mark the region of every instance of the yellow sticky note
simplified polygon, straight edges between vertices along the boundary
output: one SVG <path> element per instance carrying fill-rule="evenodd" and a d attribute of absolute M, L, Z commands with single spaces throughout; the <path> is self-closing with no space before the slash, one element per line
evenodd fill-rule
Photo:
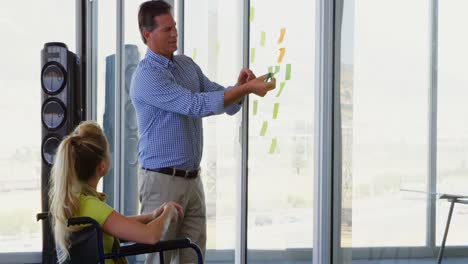
<path fill-rule="evenodd" d="M 279 97 L 281 94 L 285 85 L 285 82 L 281 82 L 280 84 L 280 88 L 277 94 L 276 93 L 276 97 Z"/>
<path fill-rule="evenodd" d="M 260 40 L 260 44 L 263 48 L 265 45 L 266 37 L 266 33 L 263 31 L 261 33 Z"/>
<path fill-rule="evenodd" d="M 254 100 L 253 103 L 253 115 L 256 115 L 257 114 L 258 106 L 258 100 Z"/>
<path fill-rule="evenodd" d="M 265 136 L 268 126 L 268 122 L 267 121 L 263 121 L 262 127 L 260 132 L 260 136 Z"/>
<path fill-rule="evenodd" d="M 250 7 L 250 14 L 249 19 L 250 17 L 250 21 L 251 23 L 254 19 L 255 12 L 255 8 L 254 7 Z"/>
<path fill-rule="evenodd" d="M 269 154 L 272 154 L 276 152 L 277 143 L 277 139 L 275 138 L 273 138 L 271 142 L 270 148 L 269 150 Z"/>
<path fill-rule="evenodd" d="M 281 48 L 279 49 L 280 53 L 277 61 L 277 63 L 281 63 L 283 60 L 285 53 L 285 48 Z"/>
<path fill-rule="evenodd" d="M 274 105 L 273 112 L 273 117 L 271 118 L 276 119 L 277 119 L 279 107 L 279 103 L 275 103 Z"/>
<path fill-rule="evenodd" d="M 278 65 L 276 66 L 275 67 L 275 71 L 274 72 L 275 74 L 279 72 L 280 70 L 280 66 Z"/>
<path fill-rule="evenodd" d="M 285 80 L 290 80 L 291 78 L 291 64 L 286 64 L 286 69 Z"/>
<path fill-rule="evenodd" d="M 194 48 L 193 50 L 193 54 L 192 58 L 195 62 L 197 55 L 197 48 Z"/>
<path fill-rule="evenodd" d="M 280 31 L 280 35 L 277 43 L 279 44 L 283 42 L 286 31 L 285 27 L 284 29 L 283 27 Z"/>
<path fill-rule="evenodd" d="M 255 61 L 255 50 L 256 52 L 255 48 L 251 48 L 250 51 L 250 63 L 254 63 Z"/>

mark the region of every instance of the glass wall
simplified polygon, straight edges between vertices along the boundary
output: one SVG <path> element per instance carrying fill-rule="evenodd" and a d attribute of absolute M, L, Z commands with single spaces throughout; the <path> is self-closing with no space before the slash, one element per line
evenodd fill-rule
<path fill-rule="evenodd" d="M 352 87 L 342 85 L 340 92 L 352 96 L 351 98 L 342 97 L 342 102 L 351 103 L 352 112 L 345 113 L 350 119 L 343 119 L 343 127 L 346 121 L 352 128 L 352 135 L 346 138 L 352 142 L 343 142 L 343 153 L 349 148 L 350 157 L 343 157 L 343 160 L 352 160 L 349 175 L 343 175 L 343 182 L 350 181 L 352 200 L 352 247 L 419 246 L 425 245 L 426 197 L 417 191 L 426 191 L 427 171 L 429 64 L 429 11 L 428 0 L 408 1 L 369 0 L 371 1 L 354 1 L 354 39 L 353 62 L 342 61 L 342 83 L 352 81 Z M 393 15 L 398 12 L 399 19 L 395 20 Z M 342 117 L 347 109 L 342 108 Z M 400 8 L 404 3 L 405 9 Z M 352 79 L 346 80 L 349 75 Z"/>
<path fill-rule="evenodd" d="M 204 184 L 207 207 L 207 261 L 211 261 L 215 258 L 230 262 L 234 262 L 234 250 L 240 235 L 237 225 L 240 211 L 240 196 L 239 189 L 241 170 L 241 159 L 240 137 L 241 111 L 233 116 L 224 115 L 208 117 L 203 119 L 204 135 L 204 150 L 201 164 L 202 172 L 201 176 Z M 191 57 L 201 68 L 204 73 L 209 79 L 226 87 L 235 85 L 237 78 L 242 67 L 243 52 L 242 47 L 243 40 L 242 36 L 243 2 L 236 0 L 200 0 L 196 1 L 185 1 L 184 34 L 184 54 Z"/>
<path fill-rule="evenodd" d="M 250 68 L 259 76 L 272 71 L 278 83 L 275 89 L 262 98 L 252 94 L 249 99 L 248 191 L 248 228 L 247 233 L 248 263 L 256 263 L 275 259 L 288 261 L 299 260 L 310 260 L 313 236 L 313 210 L 312 206 L 314 174 L 313 155 L 314 127 L 315 19 L 315 1 L 296 1 L 292 4 L 286 5 L 280 1 L 252 0 L 250 4 Z M 277 254 L 265 254 L 274 250 Z"/>
<path fill-rule="evenodd" d="M 41 224 L 36 222 L 35 215 L 41 211 L 41 103 L 41 52 L 46 42 L 64 42 L 71 51 L 75 52 L 75 1 L 46 0 L 44 1 L 10 1 L 0 7 L 0 32 L 3 40 L 0 44 L 0 86 L 2 94 L 0 98 L 0 119 L 2 123 L 2 130 L 0 140 L 0 200 L 3 204 L 0 208 L 0 253 L 9 252 L 33 252 L 42 250 L 42 233 Z"/>
<path fill-rule="evenodd" d="M 468 52 L 466 48 L 468 44 L 468 36 L 462 33 L 468 22 L 462 11 L 468 7 L 468 2 L 461 0 L 444 0 L 439 2 L 439 27 L 438 54 L 439 58 L 438 69 L 438 105 L 437 154 L 437 193 L 442 194 L 468 195 L 467 187 L 468 183 L 468 125 L 464 120 L 468 113 L 465 102 L 468 97 L 468 78 L 464 71 L 465 63 L 468 59 Z M 468 226 L 466 225 L 468 209 L 467 205 L 455 205 L 454 212 L 446 245 L 468 245 L 468 239 L 466 235 L 468 231 Z M 445 200 L 440 200 L 437 204 L 437 243 L 440 244 L 444 230 L 450 203 Z"/>
<path fill-rule="evenodd" d="M 114 168 L 116 164 L 114 159 L 115 147 L 114 141 L 115 137 L 115 95 L 116 91 L 115 80 L 117 76 L 115 73 L 116 33 L 116 3 L 113 1 L 97 1 L 97 28 L 93 29 L 97 31 L 97 53 L 96 73 L 97 85 L 96 89 L 97 93 L 97 107 L 97 121 L 103 128 L 109 142 L 112 162 L 110 171 L 100 182 L 103 186 L 103 190 L 107 195 L 107 203 L 114 207 Z"/>
<path fill-rule="evenodd" d="M 341 180 L 340 193 L 335 198 L 334 205 L 340 213 L 340 226 L 335 226 L 334 230 L 339 232 L 340 248 L 334 251 L 335 260 L 341 263 L 370 263 L 364 260 L 393 260 L 397 263 L 410 263 L 409 258 L 424 258 L 430 262 L 436 257 L 445 226 L 449 204 L 446 200 L 436 200 L 443 194 L 464 194 L 467 149 L 465 145 L 467 126 L 461 121 L 466 114 L 463 106 L 464 88 L 468 83 L 468 79 L 463 77 L 463 58 L 467 59 L 467 53 L 463 52 L 467 39 L 461 33 L 464 21 L 460 13 L 466 5 L 465 1 L 343 0 L 341 9 L 337 7 L 338 50 L 340 54 L 338 85 L 335 89 L 339 95 L 340 104 L 335 107 L 335 119 L 340 123 L 338 136 L 333 141 L 341 147 L 341 159 L 333 160 L 342 170 L 333 177 Z M 464 219 L 465 209 L 461 205 L 455 211 L 447 245 L 466 246 Z M 467 254 L 461 251 L 456 255 L 463 256 Z"/>

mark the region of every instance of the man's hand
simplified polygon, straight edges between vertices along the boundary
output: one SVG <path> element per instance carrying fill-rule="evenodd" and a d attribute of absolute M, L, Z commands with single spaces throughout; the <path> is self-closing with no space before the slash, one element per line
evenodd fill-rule
<path fill-rule="evenodd" d="M 248 68 L 244 68 L 240 71 L 238 79 L 236 86 L 242 85 L 243 84 L 256 78 L 255 74 L 249 69 Z"/>
<path fill-rule="evenodd" d="M 266 93 L 272 90 L 276 87 L 276 79 L 271 75 L 265 74 L 246 83 L 248 87 L 250 93 L 253 93 L 257 95 L 262 97 L 266 95 Z M 269 82 L 267 79 L 268 75 L 270 77 Z"/>

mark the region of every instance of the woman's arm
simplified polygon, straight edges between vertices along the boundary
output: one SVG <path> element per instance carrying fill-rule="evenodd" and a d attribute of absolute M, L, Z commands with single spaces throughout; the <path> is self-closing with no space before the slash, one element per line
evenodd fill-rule
<path fill-rule="evenodd" d="M 115 211 L 111 213 L 103 225 L 103 231 L 112 236 L 128 241 L 147 244 L 156 244 L 164 235 L 171 222 L 176 222 L 179 215 L 182 216 L 182 212 L 173 203 L 169 203 L 164 206 L 163 212 L 156 218 L 145 224 L 129 217 L 124 216 Z"/>

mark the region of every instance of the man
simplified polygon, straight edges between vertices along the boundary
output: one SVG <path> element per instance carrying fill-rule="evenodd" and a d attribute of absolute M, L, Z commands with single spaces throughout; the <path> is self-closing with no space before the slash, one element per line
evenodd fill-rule
<path fill-rule="evenodd" d="M 232 115 L 239 111 L 242 97 L 251 93 L 263 96 L 275 87 L 276 82 L 274 78 L 268 83 L 265 75 L 258 78 L 248 69 L 241 69 L 236 86 L 227 89 L 209 80 L 189 57 L 173 54 L 177 49 L 177 34 L 176 25 L 171 12 L 172 7 L 163 1 L 149 1 L 141 4 L 138 15 L 139 27 L 143 41 L 148 47 L 147 53 L 136 69 L 131 86 L 130 95 L 137 114 L 140 139 L 138 146 L 139 160 L 141 167 L 138 176 L 141 207 L 141 213 L 150 212 L 167 201 L 174 201 L 181 204 L 185 211 L 183 219 L 169 227 L 164 239 L 186 236 L 199 245 L 204 254 L 206 243 L 206 218 L 203 186 L 199 176 L 203 144 L 202 117 L 226 113 Z M 196 263 L 196 255 L 188 248 L 179 252 L 165 255 L 166 259 L 176 263 Z M 157 263 L 157 255 L 149 254 L 145 263 Z"/>

